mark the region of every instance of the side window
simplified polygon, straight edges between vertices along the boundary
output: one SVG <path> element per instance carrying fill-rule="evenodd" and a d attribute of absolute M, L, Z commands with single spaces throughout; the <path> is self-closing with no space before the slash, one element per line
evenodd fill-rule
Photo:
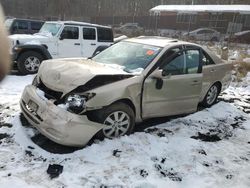
<path fill-rule="evenodd" d="M 17 30 L 28 30 L 28 22 L 24 21 L 16 21 L 14 25 L 14 28 Z"/>
<path fill-rule="evenodd" d="M 96 30 L 93 28 L 83 28 L 83 39 L 88 40 L 95 40 L 96 38 Z"/>
<path fill-rule="evenodd" d="M 198 55 L 200 55 L 199 50 L 187 50 L 185 53 L 185 58 L 186 66 L 185 64 L 186 70 L 186 74 L 191 74 L 198 73 L 199 64 L 199 60 L 200 56 Z"/>
<path fill-rule="evenodd" d="M 204 30 L 201 30 L 196 33 L 198 34 L 204 34 L 205 33 Z"/>
<path fill-rule="evenodd" d="M 43 24 L 42 22 L 31 22 L 31 30 L 34 30 L 39 31 L 41 28 Z"/>
<path fill-rule="evenodd" d="M 66 26 L 65 26 L 61 34 L 61 38 L 66 39 L 78 39 L 79 37 L 79 29 L 78 27 Z"/>
<path fill-rule="evenodd" d="M 180 75 L 185 74 L 185 70 L 184 57 L 184 53 L 182 52 L 175 54 L 172 58 L 169 63 L 165 64 L 162 68 L 166 73 L 168 75 Z"/>
<path fill-rule="evenodd" d="M 168 61 L 161 67 L 165 72 L 168 75 L 176 75 L 191 74 L 198 73 L 199 65 L 199 61 L 200 55 L 199 50 L 194 50 L 192 49 L 184 51 L 180 51 L 180 49 L 179 48 L 175 48 L 170 50 L 167 52 L 167 57 Z M 170 62 L 169 60 L 170 57 Z"/>
<path fill-rule="evenodd" d="M 201 53 L 202 57 L 201 56 L 203 66 L 210 65 L 211 65 L 215 64 L 211 57 L 209 57 L 209 55 L 205 52 L 202 50 L 202 55 Z"/>
<path fill-rule="evenodd" d="M 97 29 L 98 37 L 98 42 L 113 42 L 113 33 L 111 29 L 107 28 L 99 28 Z"/>

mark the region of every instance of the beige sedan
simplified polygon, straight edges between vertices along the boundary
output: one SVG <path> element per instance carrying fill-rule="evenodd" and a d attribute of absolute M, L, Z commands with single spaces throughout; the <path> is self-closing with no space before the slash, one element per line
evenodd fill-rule
<path fill-rule="evenodd" d="M 158 37 L 139 37 L 133 39 L 129 39 L 116 44 L 107 49 L 91 59 L 76 58 L 72 59 L 57 59 L 44 61 L 32 84 L 27 86 L 24 91 L 20 102 L 22 111 L 27 120 L 48 138 L 60 144 L 72 146 L 84 146 L 95 135 L 100 137 L 115 138 L 132 132 L 136 122 L 140 122 L 149 118 L 191 113 L 196 111 L 198 104 L 202 103 L 205 107 L 209 107 L 215 103 L 220 92 L 229 86 L 231 79 L 231 65 L 223 61 L 206 48 L 191 43 Z"/>

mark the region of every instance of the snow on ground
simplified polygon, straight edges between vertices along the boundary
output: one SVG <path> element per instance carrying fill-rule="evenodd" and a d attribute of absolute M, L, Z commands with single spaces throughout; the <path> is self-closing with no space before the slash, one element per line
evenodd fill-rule
<path fill-rule="evenodd" d="M 0 134 L 0 188 L 15 188 L 66 187 L 70 188 L 87 187 L 110 187 L 114 188 L 127 187 L 147 188 L 166 187 L 250 187 L 250 118 L 249 114 L 250 96 L 250 73 L 240 86 L 233 85 L 220 96 L 220 102 L 209 109 L 204 109 L 188 116 L 177 118 L 147 129 L 141 132 L 137 132 L 131 135 L 112 140 L 107 139 L 101 142 L 97 142 L 87 147 L 68 154 L 53 154 L 39 147 L 31 139 L 38 131 L 21 126 L 18 102 L 24 86 L 32 81 L 33 76 L 9 76 L 0 86 L 1 115 Z M 63 173 L 57 178 L 51 179 L 46 172 L 49 164 L 59 164 L 63 166 Z M 11 124 L 2 123 L 7 121 Z"/>

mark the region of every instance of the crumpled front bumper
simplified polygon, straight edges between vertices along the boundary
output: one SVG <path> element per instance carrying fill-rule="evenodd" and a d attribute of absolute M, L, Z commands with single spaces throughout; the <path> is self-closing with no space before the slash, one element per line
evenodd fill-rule
<path fill-rule="evenodd" d="M 90 121 L 85 115 L 79 115 L 71 113 L 57 106 L 51 101 L 42 99 L 37 93 L 36 87 L 32 85 L 25 86 L 20 103 L 21 109 L 28 122 L 37 128 L 42 134 L 50 139 L 55 142 L 63 145 L 72 146 L 82 146 L 86 145 L 93 136 L 100 130 L 104 127 L 104 125 Z M 29 104 L 37 104 L 37 110 L 31 109 L 35 107 Z"/>

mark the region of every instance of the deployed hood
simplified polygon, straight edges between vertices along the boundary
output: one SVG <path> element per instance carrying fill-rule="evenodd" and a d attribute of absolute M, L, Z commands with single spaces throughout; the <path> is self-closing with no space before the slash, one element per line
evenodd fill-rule
<path fill-rule="evenodd" d="M 40 44 L 49 40 L 49 36 L 47 35 L 33 34 L 35 35 L 19 34 L 13 34 L 15 35 L 10 35 L 9 38 L 12 42 L 12 45 L 16 45 L 18 43 L 16 42 L 18 39 L 19 43 L 20 44 Z"/>
<path fill-rule="evenodd" d="M 109 82 L 116 81 L 133 76 L 132 74 L 128 74 L 118 67 L 110 66 L 96 62 L 91 60 L 81 58 L 75 58 L 73 59 L 60 59 L 44 61 L 39 69 L 38 76 L 41 80 L 47 87 L 56 91 L 64 92 L 62 94 L 66 94 L 73 90 L 82 86 L 87 85 L 89 89 L 92 89 L 100 85 L 101 87 L 100 82 L 106 85 L 108 80 Z M 86 88 L 82 87 L 82 90 L 78 92 L 85 92 Z M 91 80 L 95 80 L 95 82 L 91 82 Z"/>

